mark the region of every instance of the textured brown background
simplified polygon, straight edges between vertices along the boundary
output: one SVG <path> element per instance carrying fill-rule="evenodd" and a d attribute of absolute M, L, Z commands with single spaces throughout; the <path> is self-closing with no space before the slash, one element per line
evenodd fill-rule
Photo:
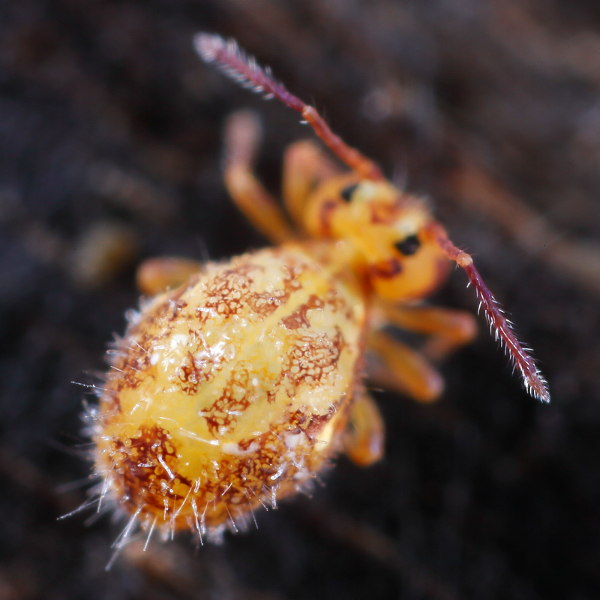
<path fill-rule="evenodd" d="M 0 478 L 0 598 L 12 599 L 347 598 L 457 599 L 461 598 L 590 599 L 599 597 L 600 310 L 600 5 L 594 0 L 448 0 L 416 1 L 268 0 L 147 1 L 22 0 L 0 4 Z M 527 398 L 483 327 L 479 340 L 443 365 L 448 390 L 440 404 L 424 407 L 386 393 L 377 395 L 388 426 L 387 459 L 364 471 L 342 459 L 311 499 L 299 498 L 258 517 L 259 530 L 228 538 L 224 546 L 195 549 L 186 537 L 142 554 L 134 543 L 108 575 L 103 569 L 120 526 L 106 518 L 86 527 L 82 515 L 58 523 L 55 518 L 85 501 L 85 488 L 70 485 L 88 474 L 80 422 L 82 390 L 70 381 L 90 382 L 103 367 L 102 355 L 112 332 L 122 331 L 124 310 L 135 305 L 134 266 L 145 257 L 167 253 L 221 258 L 265 243 L 229 204 L 220 179 L 221 121 L 235 108 L 256 107 L 265 123 L 265 139 L 258 172 L 277 191 L 284 145 L 309 133 L 288 110 L 249 94 L 201 64 L 192 53 L 191 36 L 200 28 L 234 36 L 300 96 L 315 101 L 342 135 L 374 158 L 412 191 L 430 196 L 457 243 L 474 252 L 487 281 L 513 315 L 523 338 L 533 345 L 551 384 L 554 402 L 544 407 Z M 435 301 L 472 310 L 476 303 L 458 271 Z"/>

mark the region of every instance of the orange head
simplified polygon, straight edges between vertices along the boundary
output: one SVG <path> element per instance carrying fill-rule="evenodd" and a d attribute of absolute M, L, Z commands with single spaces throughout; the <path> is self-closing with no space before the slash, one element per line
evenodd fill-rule
<path fill-rule="evenodd" d="M 313 193 L 307 207 L 305 228 L 313 237 L 322 238 L 342 239 L 350 244 L 356 257 L 357 266 L 361 269 L 375 294 L 385 300 L 394 301 L 418 300 L 428 295 L 439 286 L 447 273 L 449 262 L 444 252 L 422 231 L 434 221 L 424 200 L 403 192 L 385 180 L 360 179 L 354 174 L 331 178 L 322 184 Z"/>

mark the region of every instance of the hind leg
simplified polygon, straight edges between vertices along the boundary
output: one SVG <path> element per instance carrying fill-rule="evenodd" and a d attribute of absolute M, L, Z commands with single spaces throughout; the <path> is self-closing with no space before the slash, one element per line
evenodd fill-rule
<path fill-rule="evenodd" d="M 349 423 L 343 439 L 345 453 L 355 463 L 360 466 L 367 466 L 381 459 L 384 449 L 384 426 L 382 417 L 374 400 L 363 390 L 358 398 L 354 400 L 350 410 Z"/>

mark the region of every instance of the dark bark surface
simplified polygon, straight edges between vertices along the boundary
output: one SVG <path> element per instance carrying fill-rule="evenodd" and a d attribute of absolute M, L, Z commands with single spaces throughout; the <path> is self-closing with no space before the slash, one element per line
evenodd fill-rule
<path fill-rule="evenodd" d="M 0 597 L 8 599 L 341 598 L 463 599 L 592 599 L 600 596 L 600 434 L 600 9 L 597 1 L 524 0 L 346 1 L 204 0 L 147 1 L 21 0 L 0 5 L 0 503 Z M 265 244 L 229 203 L 220 177 L 222 120 L 236 108 L 252 107 L 260 114 L 266 131 L 257 171 L 272 191 L 278 190 L 284 146 L 309 133 L 289 110 L 242 90 L 195 58 L 190 39 L 200 29 L 234 37 L 300 96 L 316 103 L 339 134 L 377 161 L 410 191 L 429 196 L 456 243 L 474 253 L 480 269 L 517 324 L 518 333 L 533 346 L 551 386 L 553 404 L 545 407 L 526 397 L 482 323 L 480 339 L 441 366 L 448 387 L 441 402 L 427 406 L 390 394 L 376 393 L 387 424 L 386 459 L 365 471 L 341 459 L 310 498 L 299 497 L 257 517 L 260 528 L 196 550 L 186 535 L 169 544 L 154 542 L 145 554 L 134 542 L 108 573 L 103 570 L 121 526 L 105 518 L 86 526 L 84 515 L 56 521 L 86 500 L 87 442 L 81 435 L 82 389 L 70 382 L 91 382 L 104 368 L 103 353 L 113 332 L 123 331 L 125 310 L 137 304 L 134 269 L 146 257 L 164 255 L 222 258 Z M 476 302 L 457 271 L 434 299 L 439 304 L 476 311 Z"/>

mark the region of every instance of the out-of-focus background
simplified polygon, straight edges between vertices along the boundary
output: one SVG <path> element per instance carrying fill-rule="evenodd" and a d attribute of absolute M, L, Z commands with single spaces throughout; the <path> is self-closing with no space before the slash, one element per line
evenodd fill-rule
<path fill-rule="evenodd" d="M 154 0 L 146 1 L 21 0 L 0 5 L 0 596 L 4 599 L 251 599 L 388 598 L 419 599 L 508 598 L 515 600 L 599 598 L 600 592 L 600 310 L 600 4 L 592 0 L 434 0 L 429 2 L 332 0 Z M 316 103 L 341 135 L 372 157 L 409 190 L 430 197 L 457 244 L 473 252 L 488 283 L 509 310 L 549 379 L 554 402 L 544 407 L 526 396 L 482 324 L 480 339 L 442 365 L 448 388 L 439 404 L 427 406 L 387 393 L 376 394 L 387 424 L 386 459 L 363 471 L 342 458 L 312 495 L 285 502 L 278 510 L 258 514 L 258 530 L 227 538 L 224 545 L 197 548 L 185 535 L 170 544 L 153 543 L 145 554 L 134 542 L 108 573 L 103 570 L 122 525 L 105 518 L 86 525 L 87 513 L 56 521 L 86 500 L 87 444 L 81 433 L 82 399 L 94 399 L 72 381 L 88 383 L 104 368 L 103 353 L 113 333 L 123 331 L 125 309 L 136 305 L 135 268 L 146 257 L 169 254 L 218 259 L 265 244 L 229 203 L 220 177 L 223 118 L 242 106 L 258 110 L 266 134 L 257 170 L 272 191 L 279 190 L 282 150 L 292 141 L 311 134 L 289 110 L 242 90 L 197 60 L 190 40 L 199 29 L 234 37 L 300 96 Z M 475 311 L 476 303 L 462 273 L 456 271 L 434 302 Z"/>

